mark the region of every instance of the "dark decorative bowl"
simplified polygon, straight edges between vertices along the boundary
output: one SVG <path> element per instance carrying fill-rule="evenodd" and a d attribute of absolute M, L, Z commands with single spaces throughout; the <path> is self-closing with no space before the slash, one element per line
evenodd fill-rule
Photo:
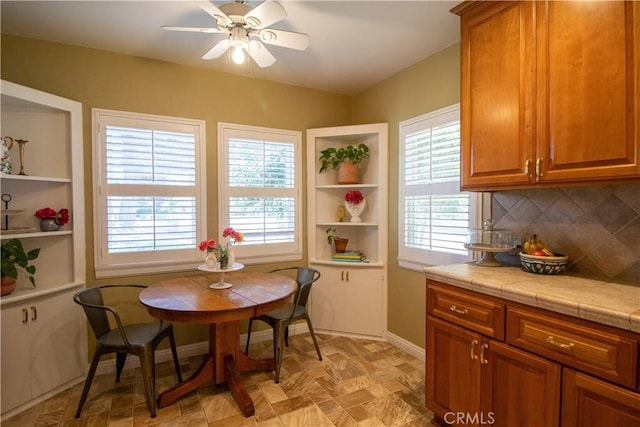
<path fill-rule="evenodd" d="M 519 253 L 521 264 L 525 271 L 532 273 L 552 275 L 558 274 L 565 270 L 569 260 L 568 256 L 566 256 L 559 254 L 556 256 L 539 256 L 531 255 L 521 252 Z"/>

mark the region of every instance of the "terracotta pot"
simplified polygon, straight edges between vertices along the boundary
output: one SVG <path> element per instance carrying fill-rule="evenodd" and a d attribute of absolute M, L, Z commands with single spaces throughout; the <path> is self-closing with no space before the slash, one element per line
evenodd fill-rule
<path fill-rule="evenodd" d="M 344 253 L 346 250 L 348 239 L 340 238 L 334 238 L 334 241 L 336 253 Z"/>
<path fill-rule="evenodd" d="M 2 276 L 1 281 L 0 297 L 1 296 L 3 296 L 11 294 L 15 289 L 16 285 L 16 280 L 8 276 Z"/>
<path fill-rule="evenodd" d="M 358 175 L 359 171 L 359 166 L 348 161 L 343 161 L 338 167 L 338 184 L 355 184 L 359 183 Z"/>

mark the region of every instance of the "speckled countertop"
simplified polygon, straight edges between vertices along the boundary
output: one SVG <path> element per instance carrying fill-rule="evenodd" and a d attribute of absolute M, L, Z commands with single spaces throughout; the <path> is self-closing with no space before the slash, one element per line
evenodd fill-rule
<path fill-rule="evenodd" d="M 517 267 L 486 267 L 473 264 L 455 264 L 426 268 L 424 270 L 427 278 L 462 288 L 540 308 L 640 333 L 640 287 L 586 279 L 564 275 L 543 275 L 528 273 Z"/>

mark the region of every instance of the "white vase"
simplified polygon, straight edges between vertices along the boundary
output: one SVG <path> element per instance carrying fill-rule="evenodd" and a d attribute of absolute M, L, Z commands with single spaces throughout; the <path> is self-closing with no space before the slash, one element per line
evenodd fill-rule
<path fill-rule="evenodd" d="M 366 199 L 363 199 L 360 203 L 356 204 L 349 202 L 345 202 L 345 207 L 351 216 L 350 222 L 359 223 L 357 222 L 362 222 L 360 216 L 364 210 L 366 206 Z"/>
<path fill-rule="evenodd" d="M 214 252 L 209 252 L 205 258 L 205 263 L 208 269 L 209 268 L 214 269 L 216 266 L 217 260 Z"/>
<path fill-rule="evenodd" d="M 235 264 L 235 255 L 233 250 L 231 249 L 229 249 L 228 253 L 229 263 L 229 267 L 231 267 L 232 269 L 234 262 Z"/>

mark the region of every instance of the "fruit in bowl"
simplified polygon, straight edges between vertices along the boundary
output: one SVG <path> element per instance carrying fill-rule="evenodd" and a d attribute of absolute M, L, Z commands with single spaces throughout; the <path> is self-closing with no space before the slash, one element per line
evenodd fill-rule
<path fill-rule="evenodd" d="M 568 264 L 569 258 L 570 257 L 559 254 L 554 254 L 554 256 L 542 255 L 527 254 L 523 252 L 520 252 L 520 258 L 521 264 L 524 270 L 532 273 L 552 275 L 562 273 Z"/>

